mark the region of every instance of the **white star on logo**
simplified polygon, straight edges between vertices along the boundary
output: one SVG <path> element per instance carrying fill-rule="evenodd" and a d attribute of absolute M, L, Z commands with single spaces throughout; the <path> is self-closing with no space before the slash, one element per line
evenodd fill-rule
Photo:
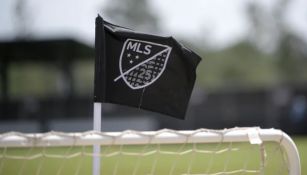
<path fill-rule="evenodd" d="M 137 54 L 135 58 L 138 59 L 139 59 L 139 56 Z"/>
<path fill-rule="evenodd" d="M 128 62 L 131 64 L 134 62 L 131 60 Z"/>
<path fill-rule="evenodd" d="M 127 57 L 130 57 L 132 55 L 129 53 L 128 52 Z"/>

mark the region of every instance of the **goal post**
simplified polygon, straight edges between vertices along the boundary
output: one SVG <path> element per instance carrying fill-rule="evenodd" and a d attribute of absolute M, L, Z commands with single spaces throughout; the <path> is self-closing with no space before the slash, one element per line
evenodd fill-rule
<path fill-rule="evenodd" d="M 301 174 L 300 160 L 297 148 L 291 138 L 285 133 L 280 130 L 274 129 L 262 129 L 255 127 L 248 128 L 236 128 L 220 130 L 202 129 L 187 131 L 179 131 L 166 129 L 155 131 L 137 131 L 129 130 L 121 132 L 103 132 L 93 131 L 74 133 L 53 132 L 29 134 L 14 132 L 0 134 L 0 174 L 5 174 L 9 170 L 8 166 L 14 166 L 10 160 L 22 160 L 21 165 L 23 169 L 27 169 L 27 161 L 39 160 L 32 162 L 31 166 L 39 165 L 39 169 L 43 168 L 42 158 L 57 159 L 62 159 L 67 160 L 78 157 L 78 164 L 83 165 L 85 157 L 101 157 L 102 164 L 101 170 L 102 174 L 121 174 L 120 166 L 130 165 L 134 162 L 131 173 L 126 169 L 127 174 L 155 174 L 159 172 L 159 166 L 163 168 L 170 166 L 167 170 L 167 174 L 189 174 L 193 175 L 208 174 L 212 175 L 227 174 L 264 174 L 271 170 L 266 170 L 268 166 L 278 164 L 281 168 L 272 168 L 278 171 L 282 171 L 282 174 L 297 175 Z M 91 147 L 94 145 L 101 145 L 102 149 L 101 153 L 96 154 L 91 151 L 86 151 L 85 147 Z M 68 151 L 59 153 L 45 151 L 50 148 L 69 148 Z M 278 157 L 282 160 L 277 163 L 270 163 L 274 157 Z M 242 167 L 238 168 L 235 164 L 236 159 L 247 159 L 239 161 Z M 29 148 L 31 151 L 25 151 L 21 156 L 19 149 Z M 247 162 L 252 162 L 256 160 L 260 162 L 252 166 Z M 222 163 L 220 170 L 216 170 L 216 164 Z M 33 170 L 36 174 L 40 174 L 43 170 Z M 77 169 L 71 174 L 78 174 L 81 170 Z M 63 166 L 60 168 L 56 174 L 61 174 Z M 271 146 L 265 143 L 273 143 L 278 146 Z M 113 168 L 104 173 L 106 167 Z M 76 151 L 71 151 L 74 147 L 79 147 Z M 245 145 L 252 147 L 247 151 Z M 34 150 L 41 147 L 40 151 Z M 22 174 L 21 169 L 17 174 Z M 172 145 L 178 145 L 175 149 Z M 277 152 L 282 155 L 276 156 Z M 180 164 L 184 161 L 186 165 Z M 242 147 L 241 143 L 245 143 Z M 255 158 L 251 157 L 255 154 Z M 110 160 L 108 163 L 104 162 Z M 145 167 L 143 171 L 142 166 Z"/>

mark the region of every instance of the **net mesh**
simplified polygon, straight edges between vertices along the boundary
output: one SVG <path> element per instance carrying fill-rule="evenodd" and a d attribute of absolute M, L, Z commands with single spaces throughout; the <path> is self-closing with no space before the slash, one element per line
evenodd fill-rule
<path fill-rule="evenodd" d="M 107 175 L 217 175 L 247 174 L 249 175 L 260 174 L 277 174 L 279 175 L 288 174 L 288 169 L 287 156 L 284 151 L 279 142 L 263 142 L 260 144 L 251 144 L 248 140 L 245 142 L 226 142 L 223 140 L 226 130 L 219 131 L 202 129 L 185 134 L 171 130 L 163 130 L 148 134 L 136 131 L 125 131 L 119 134 L 100 133 L 91 131 L 77 134 L 53 132 L 32 135 L 15 132 L 0 134 L 0 174 L 21 175 L 26 174 L 41 175 L 80 175 L 92 173 L 92 160 L 93 156 L 101 157 L 101 170 L 100 174 Z M 217 142 L 204 143 L 191 141 L 193 136 L 200 132 L 211 132 L 220 136 Z M 106 142 L 101 142 L 101 151 L 98 155 L 93 153 L 93 145 L 90 141 L 80 142 L 94 134 L 102 136 Z M 183 139 L 178 143 L 157 143 L 155 139 L 166 133 L 171 133 Z M 143 142 L 142 144 L 131 142 L 136 138 L 142 138 Z M 15 142 L 19 142 L 19 146 L 15 145 Z M 14 144 L 8 142 L 13 140 Z"/>

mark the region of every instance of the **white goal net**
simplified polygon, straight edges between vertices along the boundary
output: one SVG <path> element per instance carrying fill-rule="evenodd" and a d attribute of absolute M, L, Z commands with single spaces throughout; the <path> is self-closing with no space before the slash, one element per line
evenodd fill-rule
<path fill-rule="evenodd" d="M 229 175 L 236 174 L 259 175 L 257 174 L 280 175 L 286 174 L 295 175 L 300 175 L 300 162 L 298 153 L 295 145 L 288 135 L 279 130 L 273 129 L 247 128 L 234 128 L 221 130 L 200 129 L 191 131 L 178 131 L 165 129 L 157 131 L 145 131 L 101 132 L 91 131 L 80 133 L 68 133 L 56 132 L 29 134 L 14 132 L 0 134 L 0 175 L 79 175 L 92 174 L 92 167 L 93 157 L 100 157 L 100 174 L 105 175 Z M 101 145 L 101 152 L 98 154 L 93 153 L 93 145 Z"/>

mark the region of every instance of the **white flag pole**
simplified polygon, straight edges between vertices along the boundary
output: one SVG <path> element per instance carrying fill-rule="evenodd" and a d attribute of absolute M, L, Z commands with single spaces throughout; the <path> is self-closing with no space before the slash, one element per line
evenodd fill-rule
<path fill-rule="evenodd" d="M 98 15 L 96 19 L 95 36 L 95 64 L 94 97 L 94 101 L 93 126 L 93 130 L 101 132 L 102 102 L 105 96 L 105 84 L 106 68 L 105 43 L 104 22 L 102 18 Z M 92 174 L 95 175 L 100 175 L 100 155 L 101 149 L 100 145 L 96 144 L 97 145 L 93 145 L 93 165 Z"/>
<path fill-rule="evenodd" d="M 101 112 L 102 103 L 98 102 L 95 102 L 94 105 L 93 123 L 93 130 L 101 132 Z M 95 175 L 99 175 L 100 173 L 100 145 L 94 145 L 93 148 L 93 173 L 91 174 Z"/>

